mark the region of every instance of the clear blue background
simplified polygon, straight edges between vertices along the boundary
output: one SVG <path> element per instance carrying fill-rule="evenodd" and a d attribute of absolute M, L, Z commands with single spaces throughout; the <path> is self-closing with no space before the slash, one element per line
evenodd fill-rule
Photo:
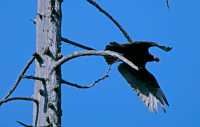
<path fill-rule="evenodd" d="M 187 1 L 175 0 L 170 2 L 171 10 L 167 9 L 164 0 L 99 0 L 98 2 L 117 19 L 130 34 L 134 40 L 149 40 L 162 42 L 162 44 L 173 46 L 174 48 L 169 54 L 155 48 L 150 51 L 160 57 L 161 63 L 152 63 L 148 64 L 149 70 L 155 75 L 159 82 L 169 101 L 170 105 L 166 114 L 161 112 L 156 114 L 149 112 L 142 102 L 131 89 L 127 83 L 122 77 L 117 70 L 117 65 L 113 66 L 112 71 L 109 78 L 93 88 L 86 90 L 81 90 L 67 86 L 63 86 L 62 91 L 62 106 L 63 110 L 62 123 L 63 127 L 80 127 L 78 126 L 87 127 L 123 127 L 132 127 L 136 126 L 143 127 L 200 127 L 200 102 L 199 67 L 200 63 L 199 56 L 200 19 L 199 14 L 200 10 L 199 6 L 200 4 L 199 0 Z M 1 15 L 0 20 L 0 39 L 1 43 L 0 52 L 0 97 L 4 96 L 15 80 L 26 62 L 35 50 L 35 27 L 31 20 L 34 19 L 36 12 L 36 0 L 11 0 L 13 1 L 6 0 L 1 1 L 0 8 Z M 64 0 L 63 8 L 62 35 L 71 39 L 102 50 L 107 43 L 111 41 L 125 42 L 126 40 L 115 26 L 104 16 L 91 6 L 84 0 Z M 70 81 L 86 84 L 98 78 L 104 71 L 106 67 L 104 60 L 100 57 L 81 57 L 83 58 L 73 60 L 63 66 L 63 78 Z M 31 123 L 32 119 L 32 103 L 22 102 L 16 102 L 3 105 L 0 109 L 0 127 L 14 127 L 19 125 L 14 121 L 20 120 L 26 123 Z M 20 86 L 14 94 L 17 96 L 31 96 L 33 93 L 33 81 L 23 80 Z M 67 44 L 63 44 L 62 49 L 65 55 L 79 49 Z M 34 71 L 34 67 L 33 65 L 28 73 L 33 75 Z"/>

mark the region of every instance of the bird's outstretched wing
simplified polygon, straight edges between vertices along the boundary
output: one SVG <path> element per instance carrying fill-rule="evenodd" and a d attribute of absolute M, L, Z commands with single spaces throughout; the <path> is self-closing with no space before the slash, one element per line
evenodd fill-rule
<path fill-rule="evenodd" d="M 171 50 L 172 48 L 168 46 L 161 45 L 155 42 L 149 41 L 135 41 L 135 43 L 131 43 L 120 44 L 116 42 L 112 42 L 107 45 L 106 44 L 105 50 L 108 50 L 116 52 L 120 54 L 125 57 L 131 61 L 140 68 L 145 68 L 145 66 L 147 62 L 151 62 L 155 61 L 158 62 L 159 60 L 159 58 L 149 53 L 149 48 L 153 47 L 157 47 L 167 52 Z M 118 61 L 117 60 L 117 59 L 110 56 L 105 56 L 105 59 L 108 64 L 112 64 Z"/>
<path fill-rule="evenodd" d="M 159 44 L 159 43 L 151 41 L 136 41 L 135 43 L 142 45 L 143 45 L 144 48 L 144 46 L 148 48 L 152 47 L 156 47 L 161 49 L 162 50 L 166 52 L 168 52 L 172 50 L 172 47 L 167 46 Z"/>
<path fill-rule="evenodd" d="M 157 112 L 158 111 L 158 107 L 161 107 L 165 113 L 166 111 L 166 109 L 169 105 L 167 100 L 163 92 L 162 91 L 153 75 L 144 68 L 144 69 L 137 71 L 130 67 L 126 64 L 125 63 L 121 63 L 118 68 L 119 71 L 126 80 L 130 85 L 136 92 L 139 97 L 141 98 L 144 103 L 149 109 L 149 110 L 153 112 Z"/>

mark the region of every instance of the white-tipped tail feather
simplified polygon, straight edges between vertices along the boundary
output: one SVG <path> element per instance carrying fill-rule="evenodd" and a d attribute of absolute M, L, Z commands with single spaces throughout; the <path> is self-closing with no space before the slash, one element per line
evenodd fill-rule
<path fill-rule="evenodd" d="M 127 65 L 123 63 L 118 66 L 119 71 L 122 75 L 136 92 L 137 94 L 148 108 L 149 108 L 149 110 L 153 112 L 157 112 L 159 105 L 163 110 L 165 113 L 167 108 L 168 104 L 167 100 L 164 94 L 160 88 L 156 80 L 152 74 L 145 69 L 140 70 L 138 71 L 133 69 Z"/>

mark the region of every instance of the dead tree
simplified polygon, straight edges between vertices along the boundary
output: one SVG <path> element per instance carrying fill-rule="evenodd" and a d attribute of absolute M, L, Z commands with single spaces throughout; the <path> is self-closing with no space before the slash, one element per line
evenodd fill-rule
<path fill-rule="evenodd" d="M 43 61 L 37 61 L 36 64 L 35 77 L 39 77 L 44 79 L 46 81 L 42 81 L 38 80 L 35 83 L 34 98 L 38 100 L 40 105 L 39 104 L 39 108 L 38 121 L 37 126 L 50 126 L 57 127 L 61 126 L 61 72 L 60 67 L 57 67 L 50 75 L 50 71 L 52 67 L 55 63 L 60 57 L 61 53 L 61 43 L 60 39 L 61 35 L 61 20 L 62 16 L 61 9 L 61 0 L 38 0 L 36 22 L 36 50 L 37 54 L 40 58 Z M 33 111 L 33 116 L 36 116 L 37 111 Z M 35 119 L 33 119 L 34 123 Z"/>
<path fill-rule="evenodd" d="M 125 63 L 135 70 L 138 70 L 138 67 L 131 61 L 120 54 L 112 51 L 104 51 L 106 50 L 99 51 L 95 50 L 95 49 L 73 41 L 61 36 L 61 30 L 62 12 L 61 8 L 62 0 L 37 0 L 37 10 L 36 17 L 34 21 L 36 25 L 36 51 L 30 59 L 22 70 L 17 79 L 14 83 L 12 87 L 8 92 L 0 101 L 0 106 L 8 102 L 13 101 L 19 100 L 26 101 L 30 101 L 34 103 L 33 114 L 33 122 L 31 126 L 19 121 L 17 122 L 23 126 L 32 127 L 61 127 L 61 118 L 62 114 L 61 105 L 61 84 L 66 84 L 74 87 L 83 89 L 90 88 L 94 86 L 101 81 L 108 77 L 108 74 L 110 70 L 110 65 L 109 67 L 105 74 L 104 74 L 98 79 L 91 83 L 87 85 L 81 85 L 76 83 L 72 83 L 63 79 L 61 73 L 61 66 L 68 61 L 78 57 L 95 55 L 96 56 L 109 56 L 114 58 Z M 19 85 L 21 80 L 25 79 L 35 80 L 34 97 L 12 97 L 12 93 L 14 92 Z M 111 20 L 119 29 L 125 38 L 126 38 L 128 43 L 135 43 L 128 34 L 118 22 L 107 12 L 103 9 L 93 0 L 87 0 L 87 2 L 99 10 L 103 14 Z M 61 49 L 61 41 L 71 44 L 80 48 L 84 49 L 85 51 L 75 52 L 67 56 L 62 56 Z M 30 66 L 35 61 L 35 74 L 26 75 L 26 72 Z"/>

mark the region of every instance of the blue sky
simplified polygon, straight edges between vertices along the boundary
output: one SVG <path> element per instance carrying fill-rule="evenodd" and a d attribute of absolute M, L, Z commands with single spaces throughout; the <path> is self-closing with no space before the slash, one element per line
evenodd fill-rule
<path fill-rule="evenodd" d="M 196 127 L 200 126 L 199 119 L 200 109 L 199 111 L 200 103 L 199 67 L 200 63 L 199 56 L 199 39 L 200 27 L 199 6 L 200 2 L 198 0 L 188 1 L 174 1 L 170 0 L 171 9 L 168 10 L 163 0 L 120 0 L 116 1 L 100 0 L 98 2 L 117 19 L 128 32 L 134 40 L 145 40 L 162 42 L 162 44 L 173 46 L 173 51 L 167 53 L 155 48 L 150 51 L 160 57 L 160 63 L 152 63 L 148 64 L 148 69 L 154 74 L 167 97 L 170 104 L 166 114 L 161 112 L 156 114 L 149 112 L 119 73 L 115 64 L 112 68 L 112 71 L 109 78 L 93 88 L 85 90 L 81 90 L 66 86 L 62 87 L 62 104 L 63 112 L 62 121 L 63 127 L 71 126 L 76 127 L 83 126 L 92 127 L 111 126 L 119 127 L 123 126 L 132 127 L 136 126 L 145 127 L 149 126 L 156 127 L 175 127 L 179 126 L 186 127 Z M 0 55 L 1 60 L 0 65 L 0 97 L 4 96 L 29 58 L 35 50 L 35 27 L 31 21 L 34 17 L 36 13 L 36 2 L 33 0 L 23 0 L 21 1 L 1 1 L 0 10 L 1 14 L 0 27 L 1 42 Z M 102 50 L 108 42 L 112 41 L 125 42 L 126 40 L 115 26 L 104 16 L 91 6 L 84 0 L 64 0 L 63 8 L 62 35 L 71 39 Z M 106 65 L 103 59 L 99 57 L 81 57 L 83 58 L 73 60 L 63 66 L 63 78 L 67 80 L 85 84 L 96 79 L 105 71 Z M 5 127 L 11 127 L 18 126 L 15 120 L 20 120 L 31 124 L 32 107 L 32 103 L 17 102 L 13 102 L 0 107 L 0 126 Z M 30 97 L 33 93 L 33 81 L 24 80 L 13 95 L 20 96 L 26 95 Z M 62 49 L 64 56 L 77 50 L 82 50 L 69 45 L 63 44 Z M 33 65 L 28 73 L 33 75 L 34 71 L 34 67 Z"/>

